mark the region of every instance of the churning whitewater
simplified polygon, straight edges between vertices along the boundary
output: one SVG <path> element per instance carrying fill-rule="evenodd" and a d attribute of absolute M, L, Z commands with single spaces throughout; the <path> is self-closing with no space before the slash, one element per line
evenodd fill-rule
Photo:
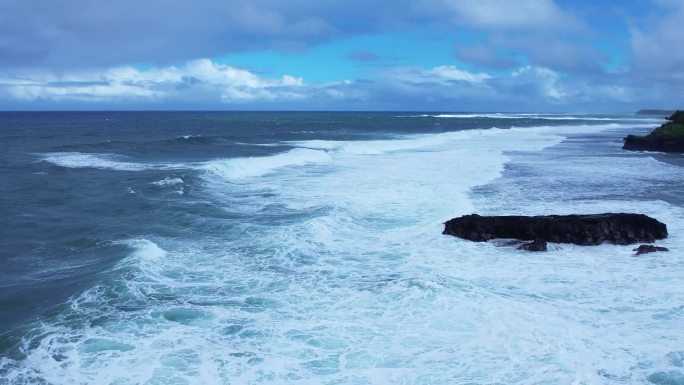
<path fill-rule="evenodd" d="M 82 221 L 81 227 L 41 231 L 44 243 L 40 252 L 30 252 L 19 243 L 9 245 L 27 257 L 13 285 L 36 297 L 48 295 L 30 288 L 41 280 L 60 289 L 44 307 L 17 307 L 18 319 L 3 319 L 0 384 L 636 384 L 681 384 L 684 378 L 684 292 L 682 160 L 676 156 L 622 152 L 620 139 L 625 132 L 647 131 L 660 121 L 627 116 L 456 114 L 225 114 L 167 117 L 115 116 L 125 128 L 133 117 L 150 131 L 94 129 L 104 116 L 70 118 L 95 130 L 90 140 L 67 136 L 63 144 L 44 139 L 38 145 L 9 153 L 20 183 L 56 192 L 58 202 L 18 203 L 15 236 L 20 237 L 25 221 L 50 221 L 58 229 L 63 221 Z M 441 235 L 444 220 L 463 214 L 561 214 L 623 211 L 646 213 L 668 224 L 670 237 L 659 243 L 672 251 L 634 258 L 631 246 L 551 245 L 549 253 L 532 254 Z M 40 267 L 64 271 L 52 282 Z M 41 253 L 56 255 L 31 264 L 31 257 Z"/>

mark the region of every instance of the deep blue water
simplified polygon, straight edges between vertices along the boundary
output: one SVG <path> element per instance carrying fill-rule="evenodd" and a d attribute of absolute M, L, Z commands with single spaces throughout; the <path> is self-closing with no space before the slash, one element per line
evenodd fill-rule
<path fill-rule="evenodd" d="M 638 116 L 509 114 L 280 112 L 5 112 L 0 119 L 0 384 L 29 383 L 295 383 L 300 384 L 609 383 L 629 383 L 681 379 L 684 330 L 681 245 L 683 174 L 680 156 L 628 153 L 620 149 L 622 135 L 649 131 L 659 120 Z M 608 245 L 591 248 L 556 245 L 548 255 L 535 256 L 441 236 L 441 221 L 466 213 L 559 213 L 638 210 L 667 222 L 672 236 L 664 242 L 673 252 L 642 259 L 631 258 L 631 248 Z"/>

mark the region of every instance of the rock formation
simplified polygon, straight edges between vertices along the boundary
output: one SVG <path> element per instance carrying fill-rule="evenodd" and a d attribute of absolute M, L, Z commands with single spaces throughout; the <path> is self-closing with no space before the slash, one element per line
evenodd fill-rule
<path fill-rule="evenodd" d="M 540 240 L 557 243 L 571 243 L 579 245 L 597 245 L 605 242 L 615 244 L 624 245 L 642 242 L 649 243 L 668 237 L 666 225 L 652 218 L 642 214 L 613 213 L 581 215 L 519 216 L 481 216 L 474 214 L 452 219 L 446 222 L 443 234 L 451 235 L 477 242 L 488 241 L 494 239 Z M 532 244 L 540 244 L 538 240 Z"/>
<path fill-rule="evenodd" d="M 532 242 L 526 243 L 524 243 L 517 247 L 518 250 L 533 251 L 547 251 L 547 243 L 545 240 L 541 239 L 536 239 Z"/>
<path fill-rule="evenodd" d="M 669 249 L 662 247 L 651 245 L 640 245 L 640 246 L 632 250 L 636 251 L 636 255 L 638 255 L 655 252 L 660 251 L 669 251 Z"/>
<path fill-rule="evenodd" d="M 628 135 L 624 140 L 623 149 L 637 151 L 651 151 L 681 153 L 684 152 L 684 111 L 677 111 L 667 118 L 668 122 L 657 128 L 646 136 Z"/>

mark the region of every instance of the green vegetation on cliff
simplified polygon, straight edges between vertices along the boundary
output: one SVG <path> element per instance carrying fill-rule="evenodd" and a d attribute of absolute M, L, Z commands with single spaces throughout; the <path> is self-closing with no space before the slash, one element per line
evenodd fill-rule
<path fill-rule="evenodd" d="M 667 118 L 668 122 L 657 128 L 645 136 L 628 135 L 624 140 L 623 149 L 635 151 L 653 151 L 677 153 L 684 153 L 684 111 L 677 111 Z"/>
<path fill-rule="evenodd" d="M 675 137 L 684 137 L 684 111 L 680 111 L 678 110 L 669 117 L 665 119 L 669 121 L 653 131 L 652 134 L 657 135 L 665 135 Z"/>

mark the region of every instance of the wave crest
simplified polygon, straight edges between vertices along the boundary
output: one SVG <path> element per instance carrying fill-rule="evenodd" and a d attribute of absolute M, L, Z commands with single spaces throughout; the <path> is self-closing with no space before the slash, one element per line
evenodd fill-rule
<path fill-rule="evenodd" d="M 120 156 L 114 154 L 100 153 L 102 154 L 92 153 L 68 152 L 57 152 L 42 154 L 42 160 L 56 165 L 61 167 L 70 168 L 90 168 L 129 171 L 140 171 L 154 168 L 152 165 L 123 161 Z"/>
<path fill-rule="evenodd" d="M 275 171 L 278 169 L 291 166 L 302 166 L 312 164 L 326 163 L 331 161 L 331 156 L 327 151 L 302 148 L 297 148 L 289 151 L 270 156 L 260 157 L 253 157 L 218 160 L 207 162 L 202 168 L 217 175 L 229 180 L 236 180 L 264 175 Z"/>

